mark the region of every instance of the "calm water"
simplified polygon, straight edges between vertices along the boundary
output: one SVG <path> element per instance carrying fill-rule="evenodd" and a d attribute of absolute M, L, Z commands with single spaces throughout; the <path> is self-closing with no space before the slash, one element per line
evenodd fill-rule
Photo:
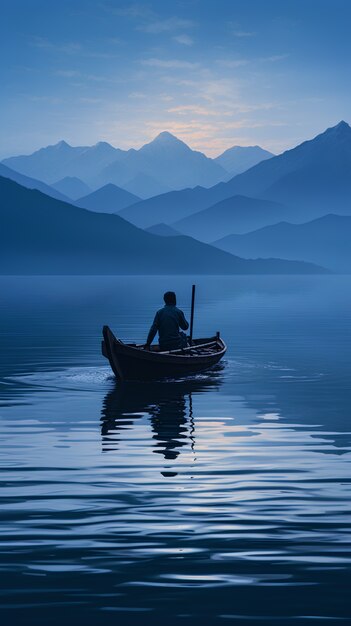
<path fill-rule="evenodd" d="M 245 624 L 338 624 L 350 621 L 350 533 L 351 277 L 199 277 L 195 335 L 209 335 L 220 329 L 229 347 L 223 367 L 189 380 L 118 386 L 100 352 L 100 327 L 107 322 L 121 338 L 143 341 L 164 290 L 175 288 L 181 308 L 189 312 L 190 279 L 178 278 L 76 278 L 0 278 L 0 408 L 2 488 L 1 493 L 1 599 L 3 624 L 127 624 Z"/>

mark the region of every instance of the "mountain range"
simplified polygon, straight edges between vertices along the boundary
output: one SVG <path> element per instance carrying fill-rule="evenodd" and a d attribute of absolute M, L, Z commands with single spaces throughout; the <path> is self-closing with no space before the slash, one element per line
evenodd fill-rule
<path fill-rule="evenodd" d="M 239 146 L 234 146 L 226 150 L 220 155 L 214 159 L 221 166 L 230 174 L 229 179 L 236 175 L 245 171 L 260 162 L 274 156 L 274 154 L 268 151 L 263 149 L 259 146 L 249 146 L 245 147 Z"/>
<path fill-rule="evenodd" d="M 123 183 L 123 188 L 127 191 L 136 195 L 140 196 L 140 198 L 146 199 L 152 197 L 165 193 L 167 193 L 172 190 L 168 187 L 157 178 L 153 178 L 153 177 L 143 172 L 138 172 L 133 178 L 129 180 L 125 183 Z M 110 176 L 106 176 L 107 180 Z"/>
<path fill-rule="evenodd" d="M 12 180 L 29 189 L 36 189 L 50 196 L 63 201 L 68 201 L 69 199 L 64 194 L 39 180 L 23 175 L 1 163 L 0 164 L 0 176 Z"/>
<path fill-rule="evenodd" d="M 39 150 L 30 155 L 15 156 L 4 160 L 4 164 L 25 175 L 34 177 L 61 190 L 65 186 L 69 196 L 69 180 L 78 179 L 94 190 L 109 183 L 122 187 L 140 197 L 146 198 L 173 190 L 178 190 L 188 187 L 202 186 L 208 188 L 231 176 L 235 164 L 236 172 L 246 168 L 247 162 L 257 162 L 262 158 L 267 158 L 267 152 L 257 147 L 235 147 L 233 154 L 220 155 L 217 159 L 210 159 L 202 153 L 192 149 L 169 132 L 163 131 L 154 140 L 138 149 L 123 150 L 115 148 L 106 142 L 100 142 L 93 146 L 82 146 L 74 147 L 63 141 Z M 220 163 L 222 156 L 230 166 L 228 171 Z"/>
<path fill-rule="evenodd" d="M 283 219 L 289 212 L 285 206 L 279 203 L 240 195 L 236 195 L 227 199 L 223 200 L 208 208 L 177 221 L 172 226 L 179 232 L 197 238 L 202 241 L 211 242 L 230 233 L 244 233 L 268 224 L 273 224 Z"/>
<path fill-rule="evenodd" d="M 148 232 L 162 236 L 168 237 L 177 236 L 181 233 L 174 228 L 170 226 L 163 223 L 159 223 L 145 229 Z"/>
<path fill-rule="evenodd" d="M 181 272 L 187 270 L 178 244 L 194 250 L 200 243 L 215 244 L 216 250 L 210 245 L 198 250 L 199 271 L 215 271 L 214 267 L 224 272 L 249 271 L 243 260 L 236 257 L 234 269 L 232 257 L 214 257 L 220 251 L 250 259 L 265 258 L 266 271 L 277 271 L 280 262 L 271 260 L 272 257 L 317 263 L 334 271 L 350 271 L 348 248 L 351 213 L 351 127 L 343 121 L 319 135 L 280 155 L 267 158 L 244 172 L 209 188 L 202 186 L 164 193 L 152 198 L 142 200 L 125 189 L 110 183 L 73 202 L 81 210 L 88 209 L 94 217 L 86 218 L 86 212 L 77 214 L 76 209 L 60 191 L 40 181 L 17 172 L 2 163 L 0 169 L 8 184 L 10 178 L 24 187 L 40 190 L 24 200 L 23 192 L 17 207 L 13 197 L 12 212 L 27 209 L 25 216 L 17 215 L 19 225 L 32 211 L 34 223 L 38 205 L 47 207 L 48 214 L 52 210 L 56 221 L 62 210 L 61 226 L 57 225 L 57 233 L 67 229 L 66 237 L 77 236 L 83 243 L 86 234 L 92 237 L 91 219 L 117 219 L 109 226 L 113 232 L 117 224 L 127 224 L 132 230 L 130 250 L 135 250 L 133 240 L 141 237 L 141 228 L 146 229 L 142 236 L 153 237 L 157 251 L 168 243 L 174 250 Z M 167 133 L 162 133 L 155 140 L 138 151 L 129 150 L 123 168 L 131 167 L 130 163 L 152 162 L 160 169 L 162 165 L 184 159 L 189 167 L 196 161 L 201 171 L 203 163 L 213 162 L 200 153 L 196 153 Z M 93 171 L 93 164 L 98 154 L 104 170 L 116 167 L 116 161 L 106 164 L 112 152 L 121 159 L 123 153 L 106 144 L 99 144 L 92 148 L 72 148 L 63 142 L 58 146 L 38 152 L 25 163 L 46 168 L 46 174 L 54 170 L 51 155 L 63 152 L 71 155 L 73 161 Z M 162 256 L 155 253 L 144 252 L 144 239 L 139 248 L 143 264 L 149 253 L 151 257 L 145 264 L 145 271 L 156 271 L 156 257 L 163 268 Z M 50 234 L 37 244 L 39 251 L 44 244 L 44 239 L 59 253 L 47 216 L 44 212 L 41 217 L 46 228 L 37 228 Z M 136 271 L 137 260 L 124 256 L 120 264 L 124 271 Z M 162 175 L 163 184 L 176 184 L 177 173 L 171 169 Z M 60 182 L 68 187 L 81 188 L 81 180 L 65 178 Z M 117 250 L 110 250 L 112 266 L 129 235 L 120 246 L 116 235 Z M 153 181 L 150 173 L 140 173 L 135 176 Z M 262 260 L 249 262 L 256 263 L 257 272 L 263 271 Z M 93 258 L 102 243 L 94 245 L 91 238 Z M 69 219 L 69 210 L 77 219 L 79 227 Z M 101 222 L 96 222 L 97 233 L 102 233 Z M 60 204 L 53 207 L 54 195 Z M 7 210 L 0 217 L 9 219 Z M 46 194 L 44 203 L 39 191 Z M 214 262 L 209 264 L 206 253 Z M 86 251 L 86 264 L 90 267 Z M 185 176 L 185 165 L 181 175 Z M 63 249 L 66 245 L 62 237 Z"/>
<path fill-rule="evenodd" d="M 351 187 L 351 128 L 346 122 L 342 121 L 334 127 L 328 129 L 313 139 L 302 143 L 296 147 L 268 160 L 262 162 L 231 180 L 226 184 L 230 195 L 241 194 L 278 201 L 290 206 L 302 219 L 323 214 L 326 210 L 330 212 L 341 212 L 346 214 L 350 213 Z"/>
<path fill-rule="evenodd" d="M 66 177 L 76 177 L 83 181 L 91 188 L 96 186 L 91 182 L 96 176 L 96 172 L 102 170 L 116 159 L 119 153 L 124 151 L 119 151 L 106 142 L 100 142 L 91 147 L 85 146 L 73 147 L 63 140 L 54 145 L 46 147 L 36 151 L 30 155 L 11 157 L 3 161 L 4 164 L 19 172 L 39 179 L 49 184 L 54 184 L 59 180 Z"/>
<path fill-rule="evenodd" d="M 202 219 L 201 211 L 213 207 L 213 221 L 215 221 L 218 203 L 236 196 L 247 197 L 262 201 L 278 202 L 285 209 L 278 221 L 283 218 L 293 222 L 304 222 L 331 212 L 351 215 L 351 128 L 345 121 L 340 123 L 314 138 L 282 154 L 263 161 L 241 174 L 224 183 L 220 183 L 208 189 L 200 187 L 167 193 L 130 206 L 120 213 L 124 218 L 141 227 L 149 227 L 160 222 L 171 225 L 180 230 L 180 220 L 198 212 L 198 224 Z M 230 222 L 222 225 L 228 235 L 233 233 Z M 247 231 L 258 228 L 257 222 L 247 223 Z M 211 240 L 211 231 L 205 233 L 206 240 Z M 271 216 L 268 215 L 267 225 L 271 223 Z"/>
<path fill-rule="evenodd" d="M 72 200 L 76 200 L 91 193 L 92 189 L 86 184 L 78 178 L 76 177 L 67 176 L 62 179 L 51 185 L 52 188 L 64 194 L 68 198 Z"/>
<path fill-rule="evenodd" d="M 229 235 L 214 243 L 221 249 L 248 258 L 256 257 L 265 258 L 276 256 L 287 259 L 306 260 L 327 267 L 336 272 L 351 273 L 351 216 L 341 216 L 330 214 L 303 224 L 293 224 L 285 222 L 281 222 L 274 225 L 265 227 L 252 232 L 240 235 Z"/>
<path fill-rule="evenodd" d="M 103 187 L 81 198 L 75 202 L 76 206 L 98 212 L 115 213 L 139 201 L 141 199 L 129 192 L 112 184 L 108 184 Z"/>
<path fill-rule="evenodd" d="M 0 237 L 0 271 L 5 274 L 156 274 L 205 273 L 209 274 L 262 273 L 324 273 L 323 269 L 307 263 L 274 260 L 244 260 L 211 246 L 185 236 L 163 237 L 148 233 L 134 226 L 116 215 L 92 212 L 57 200 L 38 191 L 28 189 L 7 178 L 0 177 L 1 220 Z"/>
<path fill-rule="evenodd" d="M 99 180 L 104 182 L 108 180 L 122 186 L 124 181 L 119 180 L 121 164 L 131 172 L 142 173 L 161 182 L 170 189 L 180 189 L 191 186 L 202 185 L 209 187 L 221 181 L 226 174 L 223 168 L 200 152 L 192 150 L 183 142 L 168 132 L 162 132 L 155 139 L 138 150 L 129 149 L 123 158 L 108 166 L 104 171 L 100 173 Z"/>

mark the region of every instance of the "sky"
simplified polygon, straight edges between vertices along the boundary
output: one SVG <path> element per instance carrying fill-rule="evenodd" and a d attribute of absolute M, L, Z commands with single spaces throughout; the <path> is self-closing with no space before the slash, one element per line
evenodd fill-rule
<path fill-rule="evenodd" d="M 1 50 L 0 143 L 0 158 L 28 153 L 63 139 L 73 145 L 91 145 L 103 140 L 123 149 L 141 146 L 163 130 L 168 130 L 192 147 L 214 157 L 233 145 L 258 145 L 277 153 L 294 146 L 344 119 L 350 123 L 351 2 L 346 0 L 166 0 L 131 2 L 111 0 L 1 0 L 0 41 Z"/>

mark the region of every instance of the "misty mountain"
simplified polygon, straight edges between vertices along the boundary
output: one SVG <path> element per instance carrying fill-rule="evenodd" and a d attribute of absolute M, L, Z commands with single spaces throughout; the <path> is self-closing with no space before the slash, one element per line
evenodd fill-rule
<path fill-rule="evenodd" d="M 261 162 L 245 172 L 236 176 L 226 183 L 222 182 L 208 189 L 200 188 L 188 189 L 159 196 L 133 206 L 125 210 L 122 216 L 139 226 L 146 227 L 159 222 L 171 224 L 187 216 L 209 207 L 227 198 L 238 195 L 277 201 L 291 208 L 294 221 L 302 222 L 330 211 L 341 213 L 350 213 L 351 195 L 351 129 L 344 121 L 336 126 L 284 153 Z"/>
<path fill-rule="evenodd" d="M 92 191 L 83 181 L 76 177 L 66 177 L 62 179 L 51 185 L 51 187 L 58 191 L 62 193 L 68 198 L 72 200 L 76 200 L 88 194 Z"/>
<path fill-rule="evenodd" d="M 125 160 L 128 165 L 153 177 L 157 174 L 157 179 L 163 181 L 165 185 L 174 190 L 201 185 L 205 187 L 210 187 L 224 179 L 225 172 L 221 166 L 200 152 L 192 150 L 189 146 L 168 132 L 161 132 L 155 139 L 137 151 L 129 150 Z"/>
<path fill-rule="evenodd" d="M 5 274 L 122 274 L 155 273 L 159 274 L 200 273 L 318 273 L 324 270 L 311 265 L 273 260 L 261 261 L 243 260 L 213 247 L 183 236 L 166 238 L 150 234 L 137 228 L 116 215 L 92 212 L 49 197 L 36 190 L 30 190 L 0 176 L 1 219 L 0 238 L 0 271 Z"/>
<path fill-rule="evenodd" d="M 217 163 L 223 167 L 232 177 L 247 170 L 262 161 L 270 158 L 274 156 L 271 152 L 267 151 L 256 145 L 247 147 L 237 146 L 230 148 L 214 159 Z"/>
<path fill-rule="evenodd" d="M 222 167 L 201 153 L 190 149 L 184 142 L 167 132 L 162 132 L 155 139 L 138 150 L 132 149 L 128 150 L 121 159 L 108 166 L 100 172 L 99 181 L 105 181 L 109 180 L 123 186 L 128 189 L 134 189 L 137 195 L 148 196 L 164 192 L 168 190 L 182 189 L 186 187 L 193 187 L 201 184 L 208 187 L 217 183 L 225 178 L 226 174 Z M 148 177 L 162 187 L 145 188 L 140 180 L 141 175 Z"/>
<path fill-rule="evenodd" d="M 43 148 L 30 155 L 13 157 L 4 160 L 4 164 L 26 175 L 33 176 L 50 184 L 55 184 L 58 179 L 69 177 L 77 177 L 93 189 L 111 183 L 126 188 L 134 193 L 148 197 L 153 193 L 162 193 L 172 189 L 180 189 L 201 184 L 208 187 L 226 178 L 228 174 L 220 165 L 200 152 L 194 151 L 184 143 L 168 132 L 162 132 L 152 141 L 139 149 L 121 150 L 101 141 L 94 146 L 71 147 L 66 141 L 61 141 L 55 145 Z"/>
<path fill-rule="evenodd" d="M 138 196 L 132 194 L 127 191 L 112 184 L 109 184 L 81 198 L 75 202 L 76 206 L 98 212 L 115 213 L 124 208 L 140 200 Z"/>
<path fill-rule="evenodd" d="M 168 237 L 173 236 L 179 236 L 181 233 L 172 227 L 168 225 L 163 223 L 159 223 L 145 229 L 148 232 L 156 235 Z"/>
<path fill-rule="evenodd" d="M 89 147 L 72 147 L 66 141 L 61 141 L 56 144 L 42 148 L 29 155 L 23 155 L 11 157 L 3 160 L 2 163 L 25 175 L 35 177 L 50 184 L 54 183 L 58 180 L 70 175 L 76 175 L 69 167 L 74 160 Z"/>
<path fill-rule="evenodd" d="M 54 145 L 43 148 L 30 155 L 11 157 L 2 162 L 15 170 L 29 176 L 33 176 L 50 184 L 55 184 L 56 181 L 66 177 L 76 177 L 80 179 L 93 189 L 96 173 L 102 170 L 110 163 L 118 158 L 120 151 L 109 144 L 105 142 L 100 142 L 91 147 L 87 146 L 74 147 L 63 141 Z"/>
<path fill-rule="evenodd" d="M 227 183 L 228 189 L 233 194 L 241 194 L 275 200 L 296 208 L 302 218 L 323 214 L 326 210 L 350 213 L 351 189 L 351 127 L 343 121 L 334 127 L 328 129 L 313 139 L 305 142 L 293 149 L 287 151 L 282 154 L 260 163 L 244 173 L 237 176 Z"/>
<path fill-rule="evenodd" d="M 0 164 L 0 176 L 7 178 L 29 189 L 36 189 L 54 198 L 64 201 L 70 200 L 62 193 L 48 185 L 40 181 L 27 176 L 23 175 L 1 163 Z"/>
<path fill-rule="evenodd" d="M 248 258 L 259 257 L 266 258 L 276 256 L 286 259 L 304 260 L 322 265 L 334 271 L 351 273 L 351 217 L 330 214 L 303 224 L 294 224 L 283 222 L 257 230 L 253 232 L 241 235 L 230 235 L 221 239 L 213 244 L 224 250 Z"/>
<path fill-rule="evenodd" d="M 123 183 L 123 188 L 127 191 L 136 195 L 140 198 L 146 199 L 157 195 L 170 192 L 170 189 L 166 185 L 160 182 L 154 178 L 144 173 L 139 173 L 131 179 Z M 105 177 L 109 179 L 109 176 Z"/>
<path fill-rule="evenodd" d="M 208 208 L 177 221 L 172 225 L 181 232 L 205 242 L 211 242 L 222 237 L 230 233 L 245 233 L 269 224 L 273 224 L 283 219 L 289 213 L 288 209 L 279 203 L 237 195 L 222 201 Z"/>
<path fill-rule="evenodd" d="M 163 223 L 170 224 L 183 217 L 185 217 L 200 210 L 204 207 L 214 204 L 217 200 L 218 193 L 211 191 L 215 188 L 206 189 L 202 187 L 197 187 L 193 189 L 185 189 L 181 191 L 174 191 L 156 196 L 137 203 L 127 208 L 120 212 L 121 216 L 137 226 L 144 228 L 152 226 L 156 223 Z"/>

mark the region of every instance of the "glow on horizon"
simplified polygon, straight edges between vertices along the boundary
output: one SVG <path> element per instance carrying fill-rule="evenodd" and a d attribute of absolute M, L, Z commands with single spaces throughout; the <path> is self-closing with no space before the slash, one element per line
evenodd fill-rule
<path fill-rule="evenodd" d="M 144 2 L 63 0 L 49 5 L 42 0 L 15 0 L 4 7 L 0 33 L 8 62 L 1 68 L 2 94 L 0 106 L 2 120 L 0 157 L 32 152 L 38 148 L 64 140 L 73 145 L 92 145 L 102 140 L 122 149 L 137 148 L 150 141 L 160 132 L 167 130 L 190 146 L 213 157 L 234 145 L 257 145 L 277 153 L 292 147 L 344 119 L 349 122 L 350 101 L 349 62 L 351 46 L 348 30 L 351 6 L 347 0 L 311 0 L 300 6 L 291 0 L 282 3 L 277 0 L 237 0 L 234 6 L 224 0 L 152 1 Z"/>

